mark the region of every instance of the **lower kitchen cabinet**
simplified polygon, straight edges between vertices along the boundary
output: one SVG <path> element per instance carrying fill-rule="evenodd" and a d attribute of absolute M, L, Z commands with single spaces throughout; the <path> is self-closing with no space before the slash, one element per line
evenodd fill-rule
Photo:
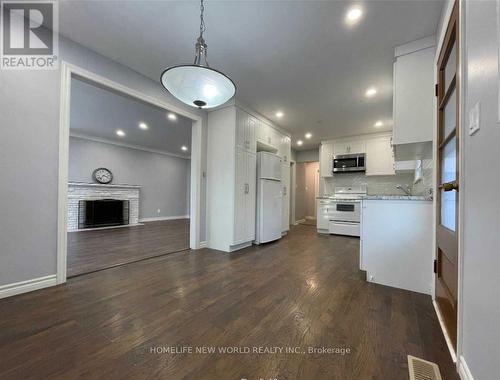
<path fill-rule="evenodd" d="M 318 202 L 317 219 L 317 229 L 318 233 L 324 233 L 328 234 L 329 232 L 330 215 L 333 210 L 333 204 L 328 200 L 321 200 L 321 198 Z"/>
<path fill-rule="evenodd" d="M 426 294 L 431 294 L 433 279 L 433 241 L 432 222 L 433 218 L 432 201 L 410 200 L 363 200 L 362 204 L 360 264 L 361 269 L 366 271 L 367 281 Z"/>

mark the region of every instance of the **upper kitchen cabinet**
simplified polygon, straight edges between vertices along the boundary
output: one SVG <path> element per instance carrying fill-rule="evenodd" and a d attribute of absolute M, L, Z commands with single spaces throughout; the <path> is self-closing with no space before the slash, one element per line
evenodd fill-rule
<path fill-rule="evenodd" d="M 280 144 L 278 152 L 278 154 L 282 159 L 283 163 L 289 164 L 290 160 L 291 152 L 291 138 L 287 136 L 282 136 L 280 140 Z"/>
<path fill-rule="evenodd" d="M 334 144 L 333 149 L 333 156 L 350 154 L 365 153 L 365 143 L 362 141 L 349 141 L 345 142 L 339 142 Z"/>
<path fill-rule="evenodd" d="M 333 142 L 322 142 L 319 149 L 320 153 L 320 177 L 333 177 L 333 167 L 334 146 Z"/>
<path fill-rule="evenodd" d="M 236 147 L 241 149 L 252 153 L 256 153 L 256 133 L 257 119 L 240 109 L 236 107 Z"/>
<path fill-rule="evenodd" d="M 414 152 L 422 151 L 422 154 L 428 151 L 425 147 L 401 146 L 405 144 L 423 145 L 432 143 L 434 130 L 434 106 L 435 98 L 434 82 L 435 37 L 433 36 L 399 46 L 395 49 L 393 105 L 393 142 L 397 159 L 410 159 L 418 157 L 407 157 Z M 406 156 L 400 158 L 400 153 Z"/>
<path fill-rule="evenodd" d="M 383 175 L 395 175 L 395 164 L 393 151 L 390 136 L 381 136 L 379 137 L 371 138 L 366 140 L 366 170 L 365 174 L 368 176 Z"/>
<path fill-rule="evenodd" d="M 280 136 L 275 129 L 268 124 L 262 121 L 259 121 L 259 125 L 258 129 L 257 140 L 260 144 L 262 146 L 272 151 L 274 150 L 274 153 L 277 153 L 279 146 L 281 134 Z"/>

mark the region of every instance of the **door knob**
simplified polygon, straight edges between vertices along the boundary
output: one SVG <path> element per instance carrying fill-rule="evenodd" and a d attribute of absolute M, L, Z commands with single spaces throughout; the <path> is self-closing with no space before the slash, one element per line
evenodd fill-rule
<path fill-rule="evenodd" d="M 451 181 L 453 182 L 444 183 L 442 186 L 442 188 L 445 192 L 454 190 L 458 190 L 459 186 L 457 181 Z"/>

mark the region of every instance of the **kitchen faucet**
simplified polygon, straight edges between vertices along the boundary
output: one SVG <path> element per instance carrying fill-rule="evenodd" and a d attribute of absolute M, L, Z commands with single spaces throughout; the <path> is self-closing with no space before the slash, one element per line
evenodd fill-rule
<path fill-rule="evenodd" d="M 402 190 L 407 196 L 411 196 L 411 190 L 409 185 L 406 185 L 404 188 L 403 186 L 398 184 L 396 187 L 398 189 Z"/>

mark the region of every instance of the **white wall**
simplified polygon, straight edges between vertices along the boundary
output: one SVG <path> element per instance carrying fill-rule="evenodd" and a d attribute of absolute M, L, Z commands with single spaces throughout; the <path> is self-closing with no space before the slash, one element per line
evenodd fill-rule
<path fill-rule="evenodd" d="M 108 144 L 79 138 L 71 137 L 69 149 L 69 181 L 78 182 L 93 183 L 92 174 L 93 170 L 99 167 L 105 167 L 113 171 L 113 184 L 121 184 L 140 185 L 139 218 L 168 217 L 189 215 L 190 175 L 190 160 L 181 158 Z M 156 212 L 160 208 L 160 213 Z"/>
<path fill-rule="evenodd" d="M 499 94 L 497 11 L 496 1 L 467 1 L 462 3 L 465 12 L 466 72 L 463 81 L 466 93 L 465 104 L 465 131 L 469 122 L 469 110 L 479 101 L 481 112 L 480 131 L 473 136 L 463 135 L 464 152 L 463 186 L 460 192 L 464 198 L 463 258 L 462 299 L 462 354 L 475 380 L 498 379 L 500 370 L 500 285 L 500 211 L 499 202 L 500 174 L 498 162 L 498 147 L 500 143 L 500 131 L 498 102 Z"/>
<path fill-rule="evenodd" d="M 295 156 L 296 161 L 299 162 L 319 162 L 319 148 L 315 149 L 305 150 L 296 151 Z"/>
<path fill-rule="evenodd" d="M 59 116 L 60 108 L 60 90 L 61 80 L 60 71 L 16 71 L 0 70 L 0 124 L 3 128 L 0 140 L 0 199 L 2 203 L 2 210 L 0 214 L 0 239 L 2 246 L 0 253 L 0 285 L 8 284 L 55 274 L 56 270 L 57 244 Z M 62 59 L 162 101 L 167 101 L 203 116 L 202 147 L 202 171 L 206 171 L 206 112 L 193 109 L 178 102 L 163 89 L 158 82 L 145 77 L 130 69 L 93 52 L 71 41 L 61 37 L 59 55 Z M 205 240 L 205 179 L 201 181 L 201 241 Z"/>

